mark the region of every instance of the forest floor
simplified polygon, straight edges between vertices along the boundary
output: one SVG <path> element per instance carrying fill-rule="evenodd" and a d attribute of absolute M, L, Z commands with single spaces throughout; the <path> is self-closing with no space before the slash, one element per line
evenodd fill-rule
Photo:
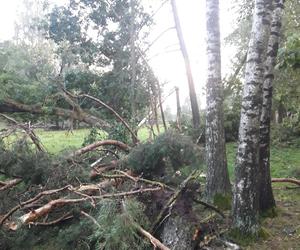
<path fill-rule="evenodd" d="M 268 249 L 277 250 L 300 250 L 300 188 L 296 188 L 291 185 L 285 184 L 273 184 L 273 188 L 275 196 L 277 207 L 277 211 L 278 215 L 273 218 L 266 218 L 262 220 L 262 225 L 268 236 L 265 240 L 261 240 L 245 248 L 250 250 L 270 250 Z M 292 187 L 294 189 L 287 189 Z"/>
<path fill-rule="evenodd" d="M 242 249 L 259 249 L 265 250 L 270 249 L 277 250 L 300 250 L 300 187 L 296 188 L 291 184 L 274 183 L 273 186 L 277 207 L 276 211 L 278 215 L 274 218 L 268 218 L 262 219 L 261 223 L 268 237 Z M 89 133 L 89 129 L 78 129 L 80 130 L 66 131 L 49 131 L 37 130 L 37 134 L 45 147 L 49 153 L 56 155 L 64 151 L 79 148 L 83 145 L 84 139 Z M 272 177 L 289 177 L 300 178 L 300 149 L 292 146 L 286 147 L 273 146 L 271 149 L 271 171 Z M 227 155 L 229 172 L 232 180 L 234 175 L 234 168 L 235 156 L 237 147 L 236 143 L 227 143 Z M 138 134 L 141 141 L 145 141 L 148 137 L 148 133 L 146 129 L 141 129 Z"/>

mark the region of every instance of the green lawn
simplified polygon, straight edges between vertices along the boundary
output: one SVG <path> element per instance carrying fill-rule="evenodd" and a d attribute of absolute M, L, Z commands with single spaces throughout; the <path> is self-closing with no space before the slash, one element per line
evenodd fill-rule
<path fill-rule="evenodd" d="M 300 149 L 292 147 L 271 147 L 271 173 L 272 177 L 300 177 Z M 237 143 L 227 143 L 227 156 L 229 173 L 231 177 L 234 175 L 234 169 L 235 157 L 237 149 Z"/>
<path fill-rule="evenodd" d="M 51 131 L 37 130 L 36 132 L 39 137 L 49 153 L 53 154 L 57 154 L 62 151 L 69 149 L 79 148 L 82 146 L 84 139 L 89 133 L 89 129 L 78 129 L 80 130 L 68 131 Z M 273 177 L 300 177 L 300 149 L 292 147 L 273 147 L 271 150 L 271 173 Z M 235 158 L 237 147 L 236 143 L 227 143 L 227 156 L 229 173 L 232 179 L 234 173 L 234 168 Z M 143 128 L 138 131 L 138 136 L 142 142 L 148 138 L 149 134 L 148 130 L 145 128 Z M 163 131 L 163 128 L 160 129 Z"/>
<path fill-rule="evenodd" d="M 38 136 L 49 153 L 54 154 L 56 154 L 64 150 L 74 148 L 80 148 L 84 142 L 84 138 L 89 134 L 89 129 L 78 129 L 80 130 L 66 131 L 51 131 L 37 130 L 36 132 Z M 144 141 L 148 139 L 149 135 L 148 129 L 146 128 L 141 128 L 138 132 L 138 138 L 142 141 Z M 163 127 L 161 127 L 159 131 L 163 131 Z M 155 132 L 157 133 L 156 129 Z"/>

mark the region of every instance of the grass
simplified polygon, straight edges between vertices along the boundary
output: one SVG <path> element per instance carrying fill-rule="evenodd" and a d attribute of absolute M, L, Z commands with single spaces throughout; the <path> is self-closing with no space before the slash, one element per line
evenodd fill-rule
<path fill-rule="evenodd" d="M 84 143 L 84 138 L 88 135 L 90 130 L 88 129 L 77 129 L 79 130 L 67 131 L 53 131 L 37 130 L 36 133 L 49 153 L 52 154 L 57 154 L 62 151 L 69 149 L 82 147 L 83 141 Z M 141 141 L 145 141 L 149 138 L 149 133 L 147 128 L 141 128 L 138 132 L 138 137 Z M 159 131 L 163 131 L 163 127 L 161 127 Z M 157 131 L 155 128 L 155 133 L 157 133 Z"/>
<path fill-rule="evenodd" d="M 57 154 L 62 151 L 70 149 L 80 148 L 84 142 L 84 138 L 89 134 L 89 129 L 78 129 L 80 130 L 68 131 L 51 131 L 37 130 L 36 132 L 38 136 L 47 150 L 51 154 Z M 271 147 L 271 173 L 272 177 L 300 177 L 300 149 L 295 147 Z M 237 149 L 237 143 L 227 143 L 227 158 L 229 174 L 233 179 L 234 173 L 235 158 Z M 141 128 L 138 132 L 138 136 L 141 141 L 147 140 L 149 136 L 148 128 Z M 163 131 L 163 127 L 161 127 L 159 131 Z M 14 138 L 10 138 L 10 140 L 14 140 Z"/>
<path fill-rule="evenodd" d="M 271 173 L 272 177 L 300 177 L 300 149 L 295 147 L 271 147 Z M 237 143 L 227 143 L 226 147 L 227 149 L 227 157 L 229 174 L 232 178 L 234 176 L 234 172 L 235 158 L 237 150 Z"/>

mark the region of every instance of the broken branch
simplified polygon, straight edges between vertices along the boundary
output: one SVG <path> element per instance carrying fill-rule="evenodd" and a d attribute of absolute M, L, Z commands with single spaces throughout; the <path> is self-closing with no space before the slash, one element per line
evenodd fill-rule
<path fill-rule="evenodd" d="M 292 178 L 272 178 L 272 182 L 280 182 L 284 183 L 282 182 L 286 183 L 286 182 L 295 184 L 300 186 L 300 180 L 299 180 Z"/>

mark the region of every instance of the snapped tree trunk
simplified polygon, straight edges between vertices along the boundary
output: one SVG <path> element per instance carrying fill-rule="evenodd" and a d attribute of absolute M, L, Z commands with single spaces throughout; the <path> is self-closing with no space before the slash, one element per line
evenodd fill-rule
<path fill-rule="evenodd" d="M 188 81 L 190 99 L 192 112 L 193 125 L 196 130 L 200 127 L 200 116 L 196 93 L 193 79 L 192 74 L 190 62 L 188 54 L 183 36 L 180 22 L 179 20 L 177 8 L 175 0 L 171 0 L 172 9 L 173 13 L 174 20 L 178 38 L 180 44 L 180 48 L 184 59 Z"/>
<path fill-rule="evenodd" d="M 272 93 L 273 89 L 274 69 L 276 62 L 276 58 L 278 50 L 279 38 L 281 29 L 284 4 L 284 0 L 274 0 L 274 8 L 272 16 L 271 31 L 268 46 L 266 64 L 265 62 L 266 69 L 265 73 L 265 77 L 263 85 L 263 100 L 262 111 L 260 121 L 260 136 L 259 159 L 259 165 L 261 181 L 260 184 L 260 194 L 259 203 L 261 212 L 265 212 L 275 207 L 275 202 L 273 194 L 271 182 L 270 165 L 270 127 L 272 112 Z"/>
<path fill-rule="evenodd" d="M 195 230 L 197 222 L 196 217 L 193 213 L 193 207 L 192 209 L 193 199 L 195 196 L 196 192 L 192 184 L 191 186 L 184 189 L 172 206 L 172 209 L 169 209 L 169 217 L 165 220 L 161 236 L 163 243 L 168 247 L 173 250 L 191 250 L 195 249 L 195 243 L 193 237 Z"/>
<path fill-rule="evenodd" d="M 264 78 L 264 65 L 266 57 L 267 47 L 270 31 L 270 26 L 272 6 L 272 0 L 256 0 L 251 34 L 245 71 L 245 80 L 243 89 L 243 93 L 241 113 L 239 133 L 239 140 L 235 171 L 235 182 L 234 186 L 235 190 L 234 194 L 233 207 L 234 226 L 241 234 L 257 234 L 259 229 L 258 219 L 259 203 L 258 189 L 259 183 L 258 155 L 259 153 L 259 132 L 262 97 L 262 89 Z"/>
<path fill-rule="evenodd" d="M 208 73 L 206 87 L 206 101 L 207 105 L 206 110 L 206 154 L 207 174 L 206 193 L 207 199 L 213 201 L 216 195 L 223 195 L 227 196 L 231 194 L 231 188 L 227 166 L 224 129 L 223 104 L 223 88 L 221 76 L 221 65 L 220 42 L 219 15 L 219 0 L 206 0 L 206 15 L 207 39 Z"/>

